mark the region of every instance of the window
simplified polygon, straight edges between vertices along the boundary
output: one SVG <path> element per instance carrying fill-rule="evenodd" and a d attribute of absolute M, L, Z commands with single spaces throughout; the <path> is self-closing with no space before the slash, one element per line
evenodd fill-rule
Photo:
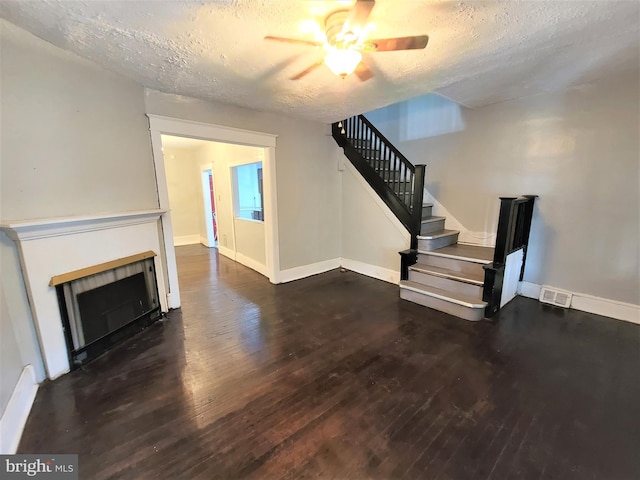
<path fill-rule="evenodd" d="M 260 221 L 264 221 L 263 202 L 263 177 L 262 162 L 242 165 L 232 168 L 232 173 L 234 192 L 234 213 L 236 218 Z"/>

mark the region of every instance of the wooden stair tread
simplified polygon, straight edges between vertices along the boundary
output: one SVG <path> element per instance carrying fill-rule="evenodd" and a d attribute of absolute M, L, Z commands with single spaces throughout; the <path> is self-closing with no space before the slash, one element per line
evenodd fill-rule
<path fill-rule="evenodd" d="M 423 235 L 418 235 L 418 239 L 430 239 L 439 238 L 456 234 L 459 234 L 460 232 L 456 230 L 450 230 L 444 229 L 439 231 Z M 424 252 L 420 252 L 419 250 L 419 253 L 426 253 Z M 446 248 L 448 247 L 444 247 L 442 248 Z M 431 253 L 433 252 L 428 252 Z"/>
<path fill-rule="evenodd" d="M 408 280 L 400 280 L 400 288 L 402 288 L 410 290 L 453 303 L 468 308 L 486 308 L 487 303 L 471 296 L 456 293 L 425 285 Z"/>
<path fill-rule="evenodd" d="M 409 269 L 418 272 L 451 279 L 480 286 L 484 286 L 484 280 L 483 275 L 451 270 L 441 267 L 434 266 L 418 263 L 408 267 Z"/>
<path fill-rule="evenodd" d="M 446 219 L 446 217 L 438 216 L 430 216 L 430 217 L 422 219 L 421 222 L 422 223 L 428 223 L 435 222 Z"/>
<path fill-rule="evenodd" d="M 486 247 L 474 245 L 470 245 L 457 243 L 457 244 L 444 247 L 429 252 L 423 251 L 417 252 L 431 255 L 484 264 L 489 264 L 493 262 L 494 251 L 494 247 Z"/>

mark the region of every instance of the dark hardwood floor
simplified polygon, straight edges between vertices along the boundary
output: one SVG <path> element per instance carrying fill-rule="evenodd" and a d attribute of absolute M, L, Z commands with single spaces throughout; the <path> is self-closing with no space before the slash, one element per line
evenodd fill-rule
<path fill-rule="evenodd" d="M 23 453 L 78 453 L 82 479 L 308 478 L 533 479 L 640 479 L 640 326 L 579 312 L 546 307 L 531 299 L 516 298 L 494 322 L 470 323 L 399 299 L 398 287 L 350 272 L 335 271 L 275 287 L 262 276 L 199 246 L 177 248 L 183 309 L 77 371 L 44 385 L 39 391 L 18 452 Z"/>

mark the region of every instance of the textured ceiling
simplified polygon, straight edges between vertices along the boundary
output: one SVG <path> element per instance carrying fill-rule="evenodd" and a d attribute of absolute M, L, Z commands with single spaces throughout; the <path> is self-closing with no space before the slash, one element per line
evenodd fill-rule
<path fill-rule="evenodd" d="M 363 84 L 353 75 L 341 80 L 323 66 L 297 82 L 287 79 L 322 58 L 322 50 L 312 47 L 263 41 L 265 35 L 314 39 L 314 21 L 320 24 L 329 12 L 352 5 L 353 1 L 250 0 L 204 1 L 0 1 L 0 16 L 53 44 L 76 53 L 153 89 L 329 122 L 433 91 L 472 108 L 501 101 L 556 90 L 639 68 L 639 3 L 635 1 L 463 1 L 378 0 L 369 19 L 373 37 L 428 34 L 431 40 L 425 50 L 365 54 L 365 60 L 377 76 Z"/>

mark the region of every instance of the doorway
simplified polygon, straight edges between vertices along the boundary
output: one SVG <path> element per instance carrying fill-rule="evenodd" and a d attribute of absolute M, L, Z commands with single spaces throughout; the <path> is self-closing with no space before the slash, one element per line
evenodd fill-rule
<path fill-rule="evenodd" d="M 201 171 L 202 191 L 204 219 L 206 235 L 206 239 L 205 245 L 210 248 L 214 247 L 218 247 L 218 231 L 216 215 L 216 209 L 214 188 L 213 175 L 213 168 L 208 168 Z"/>
<path fill-rule="evenodd" d="M 178 308 L 180 304 L 180 292 L 177 273 L 173 234 L 173 226 L 162 146 L 162 134 L 207 141 L 225 145 L 229 148 L 239 147 L 257 147 L 261 157 L 248 161 L 243 160 L 237 164 L 262 162 L 261 177 L 262 181 L 263 215 L 262 225 L 264 238 L 264 263 L 260 265 L 251 265 L 250 258 L 238 251 L 235 242 L 235 231 L 232 239 L 226 234 L 221 215 L 223 204 L 219 204 L 226 188 L 231 199 L 232 186 L 231 181 L 225 182 L 219 177 L 215 161 L 212 170 L 217 240 L 218 249 L 220 253 L 263 273 L 273 283 L 278 283 L 279 265 L 275 155 L 275 135 L 236 129 L 227 127 L 153 115 L 148 115 L 150 123 L 151 136 L 160 208 L 163 212 L 161 216 L 159 228 L 164 244 L 163 259 L 167 273 L 168 308 Z M 212 221 L 204 223 L 213 230 L 213 210 L 211 210 Z M 204 190 L 204 174 L 200 177 L 203 187 L 198 190 Z M 227 168 L 227 177 L 231 178 L 231 169 Z M 229 248 L 233 239 L 233 253 Z M 235 230 L 235 223 L 232 219 L 231 224 Z"/>

